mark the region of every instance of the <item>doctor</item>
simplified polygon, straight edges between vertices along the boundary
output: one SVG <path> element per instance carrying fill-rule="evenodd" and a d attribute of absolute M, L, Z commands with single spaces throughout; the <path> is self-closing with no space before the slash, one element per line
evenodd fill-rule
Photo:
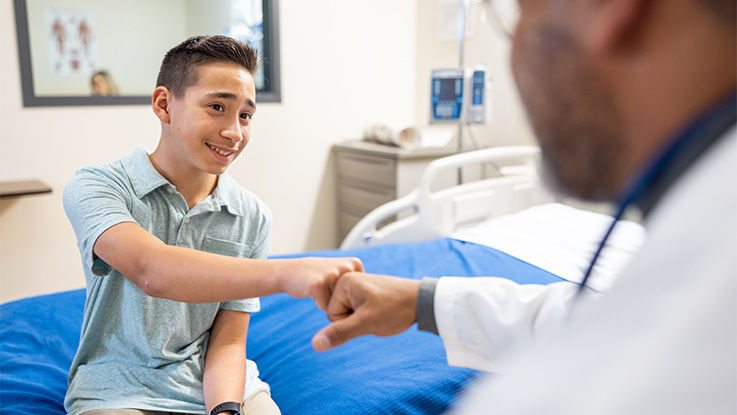
<path fill-rule="evenodd" d="M 516 81 L 551 175 L 561 191 L 587 200 L 612 200 L 622 209 L 637 207 L 643 214 L 649 239 L 609 292 L 600 296 L 576 296 L 569 286 L 523 287 L 495 278 L 412 280 L 365 274 L 346 274 L 337 282 L 327 312 L 333 323 L 315 335 L 312 346 L 323 351 L 363 334 L 393 335 L 418 322 L 421 329 L 436 327 L 446 346 L 449 362 L 489 370 L 505 369 L 504 374 L 486 379 L 470 392 L 456 411 L 465 414 L 613 414 L 644 413 L 733 414 L 737 412 L 737 53 L 737 7 L 734 0 L 520 0 L 521 15 L 513 40 L 512 63 Z M 517 340 L 537 331 L 535 341 L 526 346 Z M 500 356 L 511 345 L 520 352 Z"/>

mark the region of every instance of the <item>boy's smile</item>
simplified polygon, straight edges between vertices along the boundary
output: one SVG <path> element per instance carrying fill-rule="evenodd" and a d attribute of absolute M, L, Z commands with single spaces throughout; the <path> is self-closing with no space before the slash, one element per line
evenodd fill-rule
<path fill-rule="evenodd" d="M 161 94 L 168 93 L 164 115 L 157 113 L 162 121 L 162 138 L 159 146 L 152 156 L 152 161 L 175 186 L 179 187 L 178 183 L 198 181 L 222 174 L 227 168 L 241 153 L 250 139 L 251 127 L 251 120 L 256 110 L 255 97 L 255 83 L 253 77 L 245 68 L 233 63 L 216 62 L 202 65 L 197 68 L 197 82 L 185 90 L 182 96 L 176 97 L 167 90 Z M 154 93 L 154 107 L 157 112 L 157 94 Z"/>
<path fill-rule="evenodd" d="M 238 148 L 234 149 L 235 150 L 230 151 L 226 149 L 223 149 L 208 143 L 206 143 L 207 146 L 219 155 L 223 157 L 227 157 L 238 151 Z"/>

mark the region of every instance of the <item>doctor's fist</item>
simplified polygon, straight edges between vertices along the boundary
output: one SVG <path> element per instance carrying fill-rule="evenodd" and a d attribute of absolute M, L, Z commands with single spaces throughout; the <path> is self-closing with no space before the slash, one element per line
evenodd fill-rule
<path fill-rule="evenodd" d="M 363 263 L 357 258 L 336 258 L 308 257 L 302 258 L 278 260 L 281 266 L 277 273 L 280 289 L 292 297 L 299 298 L 312 297 L 321 310 L 326 309 L 337 280 L 346 272 L 363 271 Z"/>
<path fill-rule="evenodd" d="M 328 317 L 333 323 L 319 331 L 312 339 L 313 348 L 318 351 L 325 351 L 340 345 L 353 338 L 368 334 L 387 336 L 398 334 L 408 329 L 416 320 L 416 306 L 420 281 L 388 276 L 360 273 L 346 273 L 336 283 L 326 311 Z"/>

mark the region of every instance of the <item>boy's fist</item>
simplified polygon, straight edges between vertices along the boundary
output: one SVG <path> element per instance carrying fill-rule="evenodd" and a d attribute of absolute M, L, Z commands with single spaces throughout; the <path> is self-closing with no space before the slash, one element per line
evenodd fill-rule
<path fill-rule="evenodd" d="M 312 297 L 320 309 L 326 310 L 334 287 L 337 281 L 346 272 L 360 272 L 364 270 L 362 262 L 357 258 L 336 258 L 308 257 L 283 260 L 284 267 L 280 270 L 281 290 L 293 297 L 297 298 Z"/>

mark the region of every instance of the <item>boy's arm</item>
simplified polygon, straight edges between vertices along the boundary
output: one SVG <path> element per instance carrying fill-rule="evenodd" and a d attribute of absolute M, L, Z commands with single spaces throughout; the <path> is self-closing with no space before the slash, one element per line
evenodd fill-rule
<path fill-rule="evenodd" d="M 312 297 L 323 311 L 327 306 L 334 284 L 343 273 L 364 270 L 358 258 L 305 258 L 274 260 L 238 258 L 210 253 L 166 244 L 134 222 L 124 222 L 113 226 L 103 232 L 94 244 L 93 253 L 120 272 L 144 291 L 147 295 L 190 303 L 202 303 L 224 301 L 263 296 L 284 292 L 294 297 Z"/>
<path fill-rule="evenodd" d="M 203 382 L 203 390 L 206 409 L 208 414 L 215 406 L 225 402 L 242 402 L 244 397 L 246 366 L 246 346 L 247 332 L 251 313 L 222 309 L 218 312 L 210 332 L 206 355 Z"/>

